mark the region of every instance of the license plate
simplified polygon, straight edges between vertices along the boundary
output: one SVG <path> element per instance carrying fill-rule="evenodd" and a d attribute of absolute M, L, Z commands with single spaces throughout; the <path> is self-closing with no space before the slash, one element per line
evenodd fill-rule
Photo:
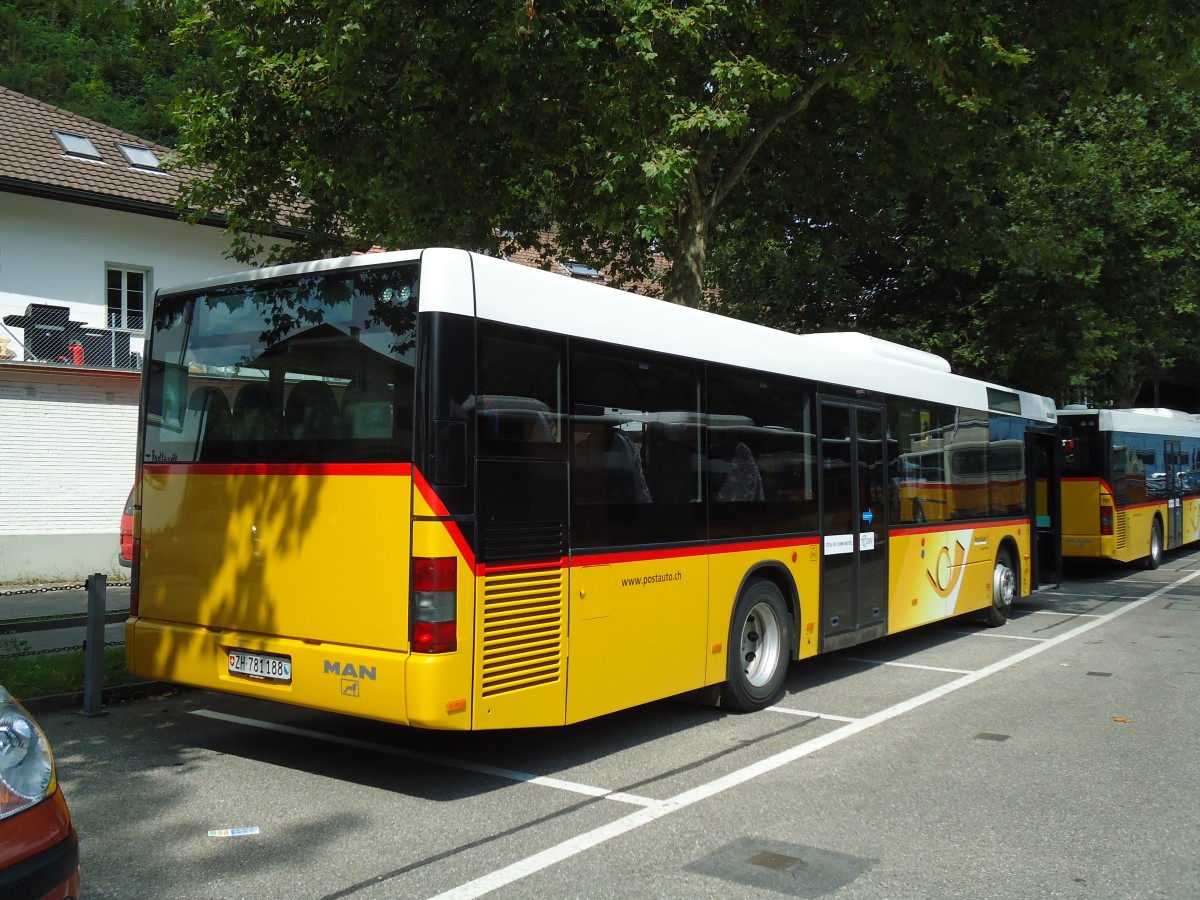
<path fill-rule="evenodd" d="M 291 682 L 291 657 L 261 654 L 232 649 L 228 654 L 228 667 L 230 673 L 255 678 L 274 681 Z"/>

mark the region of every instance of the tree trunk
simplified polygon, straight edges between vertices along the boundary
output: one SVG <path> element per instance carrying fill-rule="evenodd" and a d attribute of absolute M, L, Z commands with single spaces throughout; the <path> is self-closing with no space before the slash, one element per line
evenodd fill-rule
<path fill-rule="evenodd" d="M 707 247 L 707 230 L 710 213 L 706 204 L 683 200 L 677 215 L 677 242 L 664 300 L 695 308 L 699 307 L 704 292 L 704 277 Z"/>

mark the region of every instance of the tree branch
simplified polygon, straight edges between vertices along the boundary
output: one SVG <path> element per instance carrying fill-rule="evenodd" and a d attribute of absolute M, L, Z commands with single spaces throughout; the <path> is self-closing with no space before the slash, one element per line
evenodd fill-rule
<path fill-rule="evenodd" d="M 815 95 L 844 71 L 850 68 L 861 58 L 861 54 L 853 54 L 826 68 L 803 90 L 796 94 L 782 107 L 755 128 L 750 138 L 737 154 L 712 191 L 708 201 L 710 212 L 718 207 L 741 178 L 751 162 L 774 131 L 784 122 L 806 109 Z"/>

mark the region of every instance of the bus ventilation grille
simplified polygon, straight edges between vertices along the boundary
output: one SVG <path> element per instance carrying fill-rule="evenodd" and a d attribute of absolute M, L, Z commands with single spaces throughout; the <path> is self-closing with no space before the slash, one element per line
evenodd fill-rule
<path fill-rule="evenodd" d="M 563 538 L 564 530 L 562 522 L 547 522 L 543 523 L 501 524 L 485 525 L 483 539 L 484 561 L 490 563 L 559 559 L 563 556 Z"/>
<path fill-rule="evenodd" d="M 481 696 L 486 697 L 557 681 L 562 677 L 565 625 L 564 572 L 557 567 L 491 575 L 484 581 L 482 627 Z"/>
<path fill-rule="evenodd" d="M 1115 529 L 1116 549 L 1121 550 L 1125 549 L 1127 537 L 1127 514 L 1125 510 L 1117 510 L 1115 518 Z"/>

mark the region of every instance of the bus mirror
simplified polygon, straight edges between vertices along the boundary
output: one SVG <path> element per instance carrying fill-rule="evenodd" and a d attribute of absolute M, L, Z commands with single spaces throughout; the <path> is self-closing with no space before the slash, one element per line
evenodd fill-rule
<path fill-rule="evenodd" d="M 466 483 L 467 430 L 465 421 L 436 420 L 434 430 L 433 463 L 433 483 L 440 485 L 462 485 Z"/>

